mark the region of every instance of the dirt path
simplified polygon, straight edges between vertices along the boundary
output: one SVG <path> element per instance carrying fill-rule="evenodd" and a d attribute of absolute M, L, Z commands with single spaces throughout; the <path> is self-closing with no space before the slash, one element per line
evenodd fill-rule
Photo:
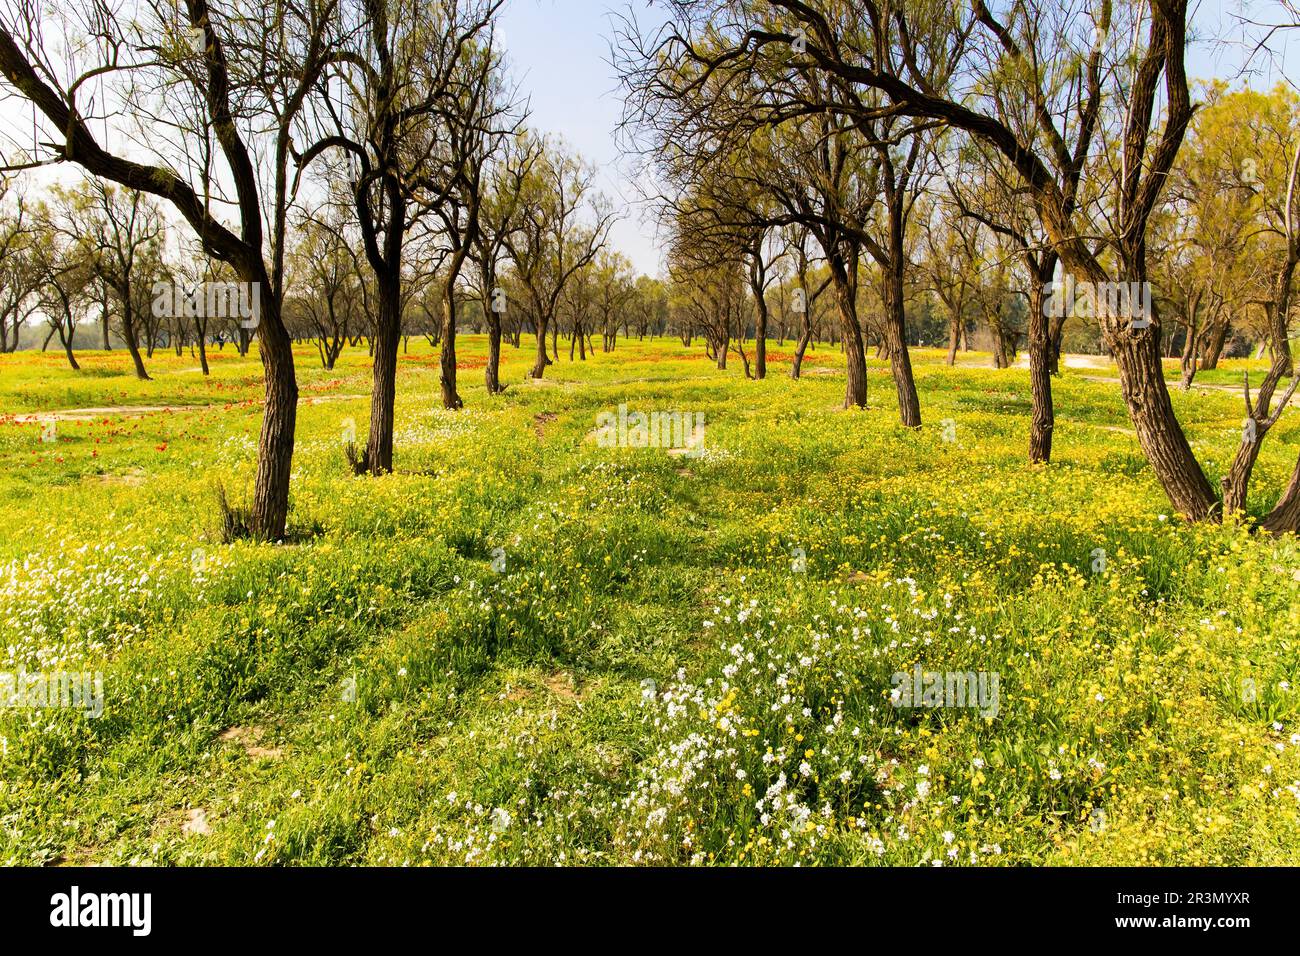
<path fill-rule="evenodd" d="M 1193 382 L 1192 391 L 1207 391 L 1212 390 L 1238 394 L 1242 393 L 1241 387 L 1228 385 L 1199 383 Z M 1121 379 L 1114 377 L 1082 376 L 1085 381 L 1108 384 L 1119 385 Z M 1182 390 L 1180 383 L 1168 382 L 1171 389 Z"/>
<path fill-rule="evenodd" d="M 136 418 L 156 414 L 220 410 L 232 405 L 263 404 L 262 398 L 241 402 L 198 405 L 112 406 L 26 413 L 14 416 L 14 421 L 21 424 L 40 423 L 50 421 L 92 421 L 106 417 Z M 368 400 L 372 397 L 368 394 L 355 395 L 342 395 L 320 396 L 299 399 L 299 405 L 309 406 L 343 401 Z"/>

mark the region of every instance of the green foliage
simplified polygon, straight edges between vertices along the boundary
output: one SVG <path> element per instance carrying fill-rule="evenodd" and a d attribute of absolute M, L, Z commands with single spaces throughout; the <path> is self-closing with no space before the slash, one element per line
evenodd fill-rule
<path fill-rule="evenodd" d="M 523 382 L 533 351 L 505 349 L 504 395 L 488 397 L 476 372 L 462 372 L 463 413 L 439 410 L 437 358 L 415 344 L 399 375 L 396 474 L 358 479 L 345 460 L 345 421 L 366 421 L 366 354 L 350 349 L 325 373 L 301 350 L 302 390 L 289 545 L 220 541 L 212 484 L 246 496 L 259 417 L 256 357 L 219 356 L 209 381 L 173 355 L 154 359 L 155 382 L 135 383 L 122 354 L 84 357 L 101 377 L 73 376 L 51 356 L 0 357 L 0 485 L 8 506 L 0 543 L 0 669 L 102 671 L 106 709 L 97 721 L 73 710 L 0 710 L 0 860 L 17 863 L 334 864 L 473 863 L 1294 864 L 1300 840 L 1300 742 L 1297 707 L 1300 552 L 1238 526 L 1189 528 L 1172 521 L 1105 372 L 1067 369 L 1057 384 L 1056 462 L 1042 469 L 1025 466 L 1027 372 L 944 367 L 940 350 L 914 354 L 927 428 L 899 428 L 886 367 L 872 363 L 870 409 L 841 412 L 843 361 L 826 345 L 808 353 L 803 381 L 791 382 L 778 344 L 764 383 L 717 371 L 696 351 L 660 339 L 550 368 L 543 383 Z M 706 415 L 704 454 L 598 447 L 595 416 L 619 407 Z M 998 711 L 892 707 L 893 674 L 920 669 L 998 674 Z M 1224 469 L 1240 432 L 1239 395 L 1210 386 L 1174 398 L 1201 457 Z M 53 444 L 18 411 L 177 402 L 196 408 L 130 417 L 107 413 L 60 420 Z M 1290 412 L 1262 450 L 1258 494 L 1272 495 L 1297 454 Z M 460 354 L 473 365 L 486 343 L 462 336 Z"/>

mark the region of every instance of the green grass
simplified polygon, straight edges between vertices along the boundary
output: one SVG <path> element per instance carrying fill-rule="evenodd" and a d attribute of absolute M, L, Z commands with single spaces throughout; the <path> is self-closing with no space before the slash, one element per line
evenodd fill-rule
<path fill-rule="evenodd" d="M 224 351 L 205 380 L 192 357 L 156 356 L 152 382 L 135 382 L 124 353 L 87 353 L 79 376 L 53 355 L 0 356 L 1 670 L 103 671 L 106 708 L 99 720 L 64 710 L 0 710 L 0 860 L 13 863 L 298 864 L 504 863 L 1253 864 L 1300 862 L 1300 721 L 1297 707 L 1300 558 L 1295 542 L 1254 536 L 1242 527 L 1186 527 L 1169 515 L 1106 370 L 1069 370 L 1055 383 L 1058 423 L 1051 467 L 1026 467 L 1028 380 L 1024 370 L 948 369 L 935 349 L 914 354 L 927 427 L 917 434 L 898 427 L 887 367 L 871 364 L 869 410 L 842 412 L 843 364 L 833 346 L 810 352 L 802 382 L 786 378 L 790 344 L 775 345 L 770 379 L 754 383 L 671 341 L 629 342 L 580 364 L 562 359 L 542 383 L 524 383 L 532 349 L 505 349 L 505 395 L 488 397 L 482 385 L 483 340 L 461 338 L 463 413 L 439 409 L 437 358 L 421 340 L 400 363 L 396 474 L 377 480 L 351 476 L 342 448 L 349 419 L 365 435 L 369 360 L 358 350 L 324 373 L 311 346 L 299 348 L 300 408 L 289 545 L 218 544 L 215 487 L 246 497 L 260 415 L 259 362 Z M 595 419 L 623 403 L 638 411 L 701 411 L 708 419 L 703 456 L 598 447 Z M 923 670 L 997 673 L 999 712 L 891 707 L 892 674 Z M 1226 467 L 1240 434 L 1241 396 L 1206 387 L 1173 398 L 1212 480 Z M 1251 509 L 1264 511 L 1295 463 L 1300 427 L 1289 411 L 1262 451 Z M 41 442 L 42 423 L 14 415 L 116 405 L 194 407 L 57 422 L 56 442 Z M 1224 384 L 1263 364 L 1225 362 Z"/>

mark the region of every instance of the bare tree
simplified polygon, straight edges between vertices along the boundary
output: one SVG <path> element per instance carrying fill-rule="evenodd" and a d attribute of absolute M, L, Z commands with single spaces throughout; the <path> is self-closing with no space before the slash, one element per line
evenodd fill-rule
<path fill-rule="evenodd" d="M 547 356 L 546 333 L 557 334 L 556 315 L 562 296 L 576 274 L 594 260 L 604 246 L 616 217 L 606 201 L 595 192 L 595 172 L 563 148 L 547 143 L 526 177 L 520 192 L 518 228 L 507 236 L 506 245 L 514 265 L 515 275 L 525 292 L 534 319 L 537 338 L 537 357 L 530 376 L 540 380 L 551 361 Z"/>
<path fill-rule="evenodd" d="M 59 45 L 46 41 L 53 22 L 35 0 L 7 0 L 0 10 L 0 65 L 10 94 L 30 101 L 45 118 L 44 137 L 8 161 L 11 169 L 64 161 L 78 164 L 94 176 L 168 200 L 195 231 L 208 255 L 230 265 L 242 281 L 259 290 L 258 337 L 265 381 L 265 412 L 258 451 L 258 472 L 246 529 L 256 538 L 280 540 L 285 534 L 298 393 L 290 338 L 281 317 L 285 220 L 291 200 L 286 174 L 295 126 L 332 48 L 328 40 L 335 0 L 314 0 L 306 6 L 273 3 L 243 10 L 237 0 L 221 7 L 206 0 L 186 0 L 180 17 L 172 4 L 147 0 L 127 18 L 103 0 L 61 5 L 59 21 L 77 40 Z M 158 152 L 179 138 L 183 145 L 214 135 L 224 167 L 224 179 L 190 168 L 199 185 L 178 175 L 176 162 Z M 140 140 L 159 154 L 155 163 L 138 162 L 114 153 L 93 131 L 112 116 L 147 132 Z M 232 191 L 238 224 L 231 228 L 211 211 L 213 193 L 224 181 Z M 263 201 L 252 141 L 268 142 L 269 156 L 261 168 L 270 177 L 269 200 Z M 116 103 L 96 102 L 88 94 L 100 80 L 119 81 Z M 231 69 L 231 51 L 239 52 L 239 69 Z M 76 51 L 66 62 L 55 50 Z M 121 128 L 115 137 L 128 137 L 132 130 Z M 271 264 L 264 256 L 269 239 Z M 187 89 L 192 96 L 171 95 Z"/>

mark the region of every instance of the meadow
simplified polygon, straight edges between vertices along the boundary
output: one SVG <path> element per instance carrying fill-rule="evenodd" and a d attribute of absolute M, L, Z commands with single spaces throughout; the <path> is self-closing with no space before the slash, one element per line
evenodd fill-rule
<path fill-rule="evenodd" d="M 156 354 L 150 383 L 133 379 L 125 352 L 85 353 L 76 374 L 55 353 L 0 355 L 0 671 L 103 673 L 104 711 L 0 709 L 0 861 L 11 864 L 510 864 L 1227 865 L 1300 863 L 1300 549 L 1240 525 L 1189 527 L 1172 514 L 1137 445 L 1111 372 L 1068 368 L 1057 381 L 1054 463 L 1027 466 L 1028 372 L 944 366 L 940 350 L 914 352 L 926 428 L 901 428 L 887 367 L 871 363 L 869 409 L 842 411 L 843 361 L 834 346 L 809 352 L 802 381 L 787 378 L 792 344 L 773 345 L 769 379 L 753 382 L 673 340 L 630 341 L 526 383 L 531 346 L 504 351 L 502 396 L 482 387 L 485 341 L 460 338 L 462 412 L 439 407 L 437 354 L 417 339 L 400 359 L 395 473 L 380 479 L 353 476 L 343 445 L 368 422 L 369 361 L 362 348 L 324 372 L 311 345 L 297 349 L 301 395 L 288 541 L 222 544 L 217 498 L 248 496 L 261 411 L 259 361 L 213 350 L 210 379 L 189 355 Z M 1241 372 L 1264 364 L 1235 361 L 1173 397 L 1183 425 L 1210 471 L 1226 469 L 1242 431 Z M 702 413 L 708 421 L 701 455 L 602 446 L 592 437 L 599 415 L 629 409 Z M 998 675 L 997 712 L 896 705 L 894 675 L 917 670 Z M 1300 413 L 1289 410 L 1264 447 L 1253 485 L 1262 511 L 1291 472 L 1300 442 Z"/>

